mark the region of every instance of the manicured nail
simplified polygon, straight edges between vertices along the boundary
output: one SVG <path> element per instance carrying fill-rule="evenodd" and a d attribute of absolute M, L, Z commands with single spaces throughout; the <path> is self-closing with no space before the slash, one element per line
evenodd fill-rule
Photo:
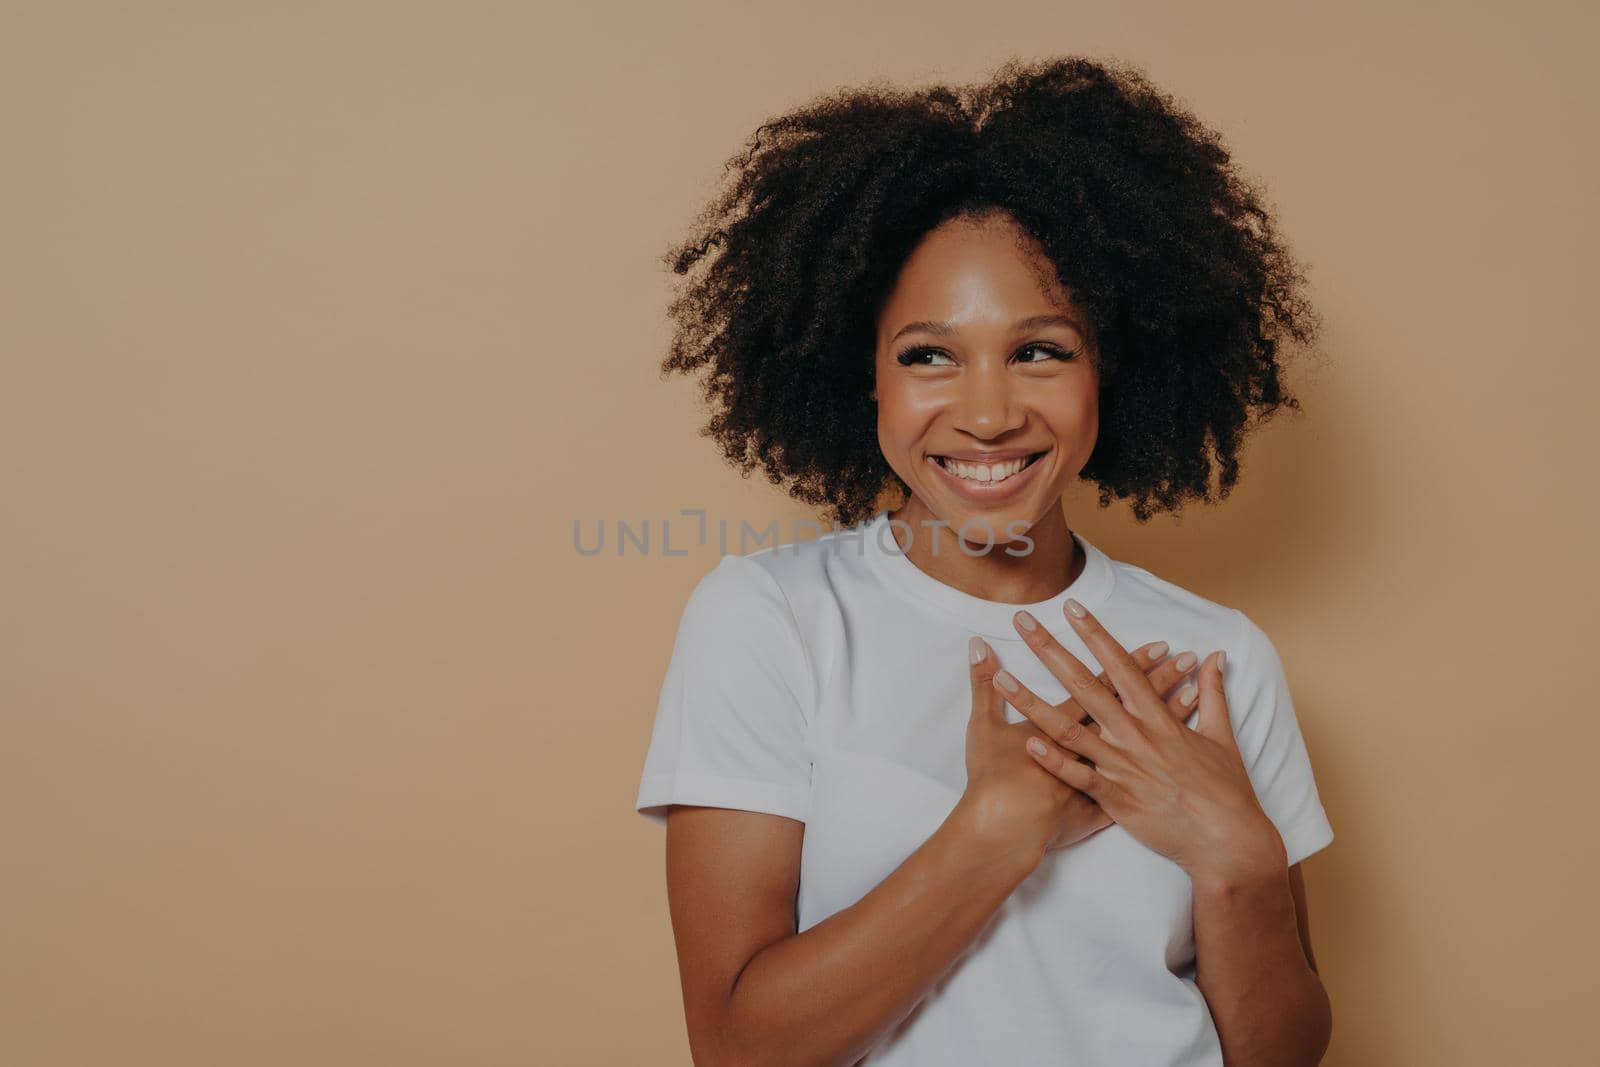
<path fill-rule="evenodd" d="M 1047 750 L 1044 744 L 1038 738 L 1030 738 L 1026 744 L 1027 750 L 1035 756 L 1042 757 L 1046 755 Z"/>
<path fill-rule="evenodd" d="M 1178 697 L 1180 704 L 1185 707 L 1190 707 L 1196 700 L 1198 693 L 1198 687 L 1192 683 L 1188 683 L 1179 692 Z"/>
<path fill-rule="evenodd" d="M 1186 672 L 1194 667 L 1197 661 L 1194 653 L 1190 651 L 1186 651 L 1174 660 L 1174 666 L 1181 672 Z"/>
<path fill-rule="evenodd" d="M 971 663 L 976 664 L 982 662 L 986 655 L 986 649 L 985 642 L 980 638 L 976 636 L 972 636 L 969 640 L 969 651 Z"/>
<path fill-rule="evenodd" d="M 1039 627 L 1037 622 L 1027 611 L 1018 611 L 1015 616 L 1016 623 L 1023 629 L 1030 632 L 1034 631 Z"/>
<path fill-rule="evenodd" d="M 1009 692 L 1017 692 L 1019 689 L 1019 683 L 1009 672 L 1004 669 L 999 669 L 994 676 L 996 683 L 1002 688 Z"/>
<path fill-rule="evenodd" d="M 1219 671 L 1225 666 L 1226 655 L 1225 651 L 1219 651 L 1216 658 L 1216 664 Z"/>
<path fill-rule="evenodd" d="M 1081 619 L 1085 617 L 1086 613 L 1084 606 L 1074 599 L 1069 597 L 1066 601 L 1065 606 L 1068 613 L 1077 618 Z"/>
<path fill-rule="evenodd" d="M 1160 659 L 1168 649 L 1168 644 L 1163 641 L 1155 643 L 1148 651 L 1149 658 L 1156 660 Z"/>

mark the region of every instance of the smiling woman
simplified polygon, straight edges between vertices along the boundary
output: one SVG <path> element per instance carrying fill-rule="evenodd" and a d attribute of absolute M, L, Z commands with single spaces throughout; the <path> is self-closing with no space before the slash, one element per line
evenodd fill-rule
<path fill-rule="evenodd" d="M 1054 271 L 1037 243 L 1003 211 L 993 209 L 955 217 L 930 231 L 906 260 L 877 320 L 879 333 L 872 398 L 877 402 L 877 438 L 883 459 L 910 492 L 896 516 L 915 530 L 946 522 L 962 539 L 993 548 L 1029 530 L 1034 550 L 1071 564 L 1073 557 L 1059 501 L 1093 452 L 1098 434 L 1099 375 L 1082 313 L 1058 282 L 1048 283 Z M 921 568 L 961 588 L 996 581 L 991 565 L 972 570 L 951 552 L 937 553 L 937 542 L 912 536 L 905 548 Z M 1047 586 L 1036 591 L 1008 583 L 1017 600 L 1040 599 L 1064 585 L 1066 575 L 1018 564 L 1012 574 Z"/>
<path fill-rule="evenodd" d="M 1244 614 L 1108 555 L 1067 524 L 1062 494 L 1080 478 L 1131 502 L 1136 520 L 1232 486 L 1244 429 L 1283 403 L 1278 345 L 1312 338 L 1315 322 L 1269 217 L 1212 132 L 1134 71 L 1085 59 L 1008 65 L 982 87 L 841 91 L 766 124 L 671 265 L 694 279 L 672 304 L 679 329 L 665 368 L 702 374 L 713 413 L 707 431 L 742 470 L 758 469 L 849 528 L 797 546 L 724 557 L 690 594 L 673 649 L 634 806 L 667 827 L 667 888 L 696 1063 L 1290 1065 L 1320 1061 L 1332 1017 L 1315 965 L 1299 862 L 1332 841 L 1281 663 L 1269 637 Z"/>

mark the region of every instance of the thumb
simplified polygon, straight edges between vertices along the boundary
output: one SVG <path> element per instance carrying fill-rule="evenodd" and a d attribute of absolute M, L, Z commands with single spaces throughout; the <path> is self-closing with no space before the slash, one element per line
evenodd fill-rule
<path fill-rule="evenodd" d="M 992 681 L 999 666 L 994 652 L 981 637 L 974 635 L 969 639 L 969 667 L 972 692 L 969 727 L 976 727 L 982 724 L 1004 724 L 1003 700 Z"/>
<path fill-rule="evenodd" d="M 1232 725 L 1223 682 L 1225 655 L 1224 651 L 1218 651 L 1208 658 L 1201 666 L 1198 677 L 1199 695 L 1199 717 L 1197 723 L 1198 732 L 1225 746 L 1237 750 L 1237 742 Z"/>

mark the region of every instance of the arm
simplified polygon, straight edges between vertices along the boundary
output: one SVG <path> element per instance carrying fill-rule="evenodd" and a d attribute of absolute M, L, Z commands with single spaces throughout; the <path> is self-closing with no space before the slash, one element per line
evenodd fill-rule
<path fill-rule="evenodd" d="M 974 636 L 968 648 L 972 706 L 966 742 L 967 788 L 942 825 L 899 866 L 858 901 L 798 935 L 795 910 L 804 822 L 772 813 L 707 806 L 672 805 L 668 819 L 668 889 L 692 1053 L 701 1067 L 733 1064 L 852 1065 L 907 1015 L 985 928 L 996 911 L 1051 847 L 1063 847 L 1109 825 L 1109 818 L 1085 796 L 1040 773 L 1020 745 L 1030 726 L 1008 723 L 995 681 L 998 662 L 985 642 Z M 1182 675 L 1175 663 L 1164 663 L 1162 642 L 1142 647 L 1138 664 L 1147 682 L 1165 693 Z M 1076 722 L 1084 712 L 1068 701 L 1059 711 Z M 1180 707 L 1174 699 L 1172 719 L 1181 722 Z"/>
<path fill-rule="evenodd" d="M 1328 1040 L 1331 1016 L 1326 993 L 1311 963 L 1299 869 L 1290 865 L 1290 847 L 1261 803 L 1241 750 L 1222 676 L 1223 651 L 1203 660 L 1198 674 L 1198 717 L 1193 730 L 1173 725 L 1150 686 L 1141 684 L 1131 657 L 1090 613 L 1068 600 L 1068 619 L 1116 682 L 1121 701 L 1097 689 L 1082 662 L 1041 629 L 1024 638 L 1104 728 L 1098 735 L 1080 728 L 1024 690 L 1008 699 L 1052 740 L 1030 739 L 1029 749 L 1045 768 L 1094 798 L 1108 814 L 1144 844 L 1178 863 L 1191 877 L 1198 983 L 1207 999 L 1229 1067 L 1291 1067 L 1319 1062 Z M 1254 672 L 1244 675 L 1241 706 L 1268 716 L 1251 720 L 1272 732 L 1263 740 L 1258 727 L 1247 731 L 1256 765 L 1270 741 L 1278 774 L 1258 773 L 1277 812 L 1297 812 L 1296 861 L 1330 834 L 1315 794 L 1288 701 L 1281 665 L 1269 642 L 1241 615 L 1245 629 L 1239 644 L 1257 648 Z"/>
<path fill-rule="evenodd" d="M 1311 948 L 1304 885 L 1298 864 L 1286 867 L 1276 866 L 1258 874 L 1196 879 L 1194 886 L 1194 920 L 1198 984 L 1210 1008 L 1228 1067 L 1288 1067 L 1320 1064 L 1331 1034 L 1330 1001 L 1318 974 Z"/>
<path fill-rule="evenodd" d="M 859 901 L 797 935 L 795 906 L 804 823 L 786 817 L 720 808 L 675 806 L 668 813 L 667 854 L 668 892 L 692 1055 L 698 1067 L 759 1064 L 848 1067 L 905 1017 L 975 939 L 1008 896 L 1041 859 L 1040 851 L 993 844 L 1001 838 L 984 830 L 976 805 L 963 798 L 945 821 L 917 850 Z"/>

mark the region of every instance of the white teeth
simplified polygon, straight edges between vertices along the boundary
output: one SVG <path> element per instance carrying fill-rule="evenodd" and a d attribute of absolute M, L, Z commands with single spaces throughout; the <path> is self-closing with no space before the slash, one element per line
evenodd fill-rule
<path fill-rule="evenodd" d="M 1027 458 L 1022 458 L 1002 463 L 985 465 L 965 463 L 938 456 L 937 461 L 949 472 L 962 479 L 985 483 L 993 483 L 1005 480 L 1019 472 L 1027 465 Z"/>

